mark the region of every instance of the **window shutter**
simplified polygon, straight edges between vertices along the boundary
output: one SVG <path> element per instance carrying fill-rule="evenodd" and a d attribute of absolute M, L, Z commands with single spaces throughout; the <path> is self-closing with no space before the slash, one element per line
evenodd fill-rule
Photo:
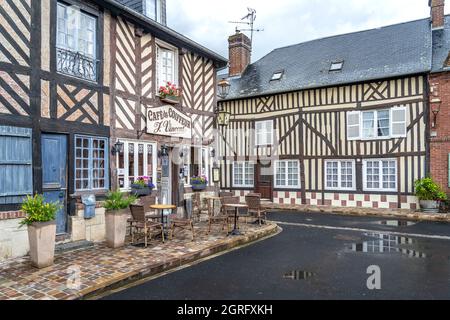
<path fill-rule="evenodd" d="M 360 138 L 360 112 L 358 111 L 350 111 L 352 112 L 347 112 L 347 139 L 350 140 L 356 140 Z"/>
<path fill-rule="evenodd" d="M 406 120 L 406 107 L 402 106 L 403 107 L 396 107 L 391 109 L 391 133 L 392 137 L 406 137 L 407 133 Z"/>
<path fill-rule="evenodd" d="M 157 45 L 156 50 L 156 76 L 157 92 L 159 92 L 159 87 L 161 86 L 160 82 L 161 82 L 161 68 L 160 64 L 161 58 L 160 60 L 161 52 L 160 54 L 160 49 Z"/>
<path fill-rule="evenodd" d="M 31 137 L 32 133 L 32 129 L 6 126 L 0 126 L 0 175 L 2 178 L 2 183 L 0 183 L 0 204 L 14 204 L 21 203 L 24 196 L 33 193 L 32 180 L 32 146 Z"/>

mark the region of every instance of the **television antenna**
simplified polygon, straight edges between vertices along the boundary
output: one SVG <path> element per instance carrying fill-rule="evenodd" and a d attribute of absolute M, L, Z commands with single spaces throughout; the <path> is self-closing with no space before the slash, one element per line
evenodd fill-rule
<path fill-rule="evenodd" d="M 264 29 L 256 28 L 254 28 L 254 23 L 256 19 L 256 10 L 251 8 L 247 8 L 248 12 L 249 13 L 240 20 L 242 21 L 229 21 L 229 23 L 234 24 L 236 24 L 236 32 L 249 31 L 251 34 L 250 38 L 252 49 L 253 47 L 253 38 L 254 32 L 260 32 L 264 31 Z M 250 28 L 244 29 L 239 27 L 239 25 L 246 25 Z"/>

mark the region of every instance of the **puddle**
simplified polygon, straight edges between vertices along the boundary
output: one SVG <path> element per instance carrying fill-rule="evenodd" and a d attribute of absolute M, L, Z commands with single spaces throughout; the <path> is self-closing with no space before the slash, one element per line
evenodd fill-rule
<path fill-rule="evenodd" d="M 355 243 L 348 245 L 347 249 L 353 252 L 370 253 L 378 254 L 383 253 L 397 253 L 405 255 L 412 258 L 429 258 L 430 256 L 423 252 L 409 248 L 404 248 L 401 246 L 415 246 L 417 242 L 415 239 L 410 238 L 406 237 L 375 233 L 366 233 L 365 235 L 372 238 L 376 238 L 376 240 L 372 240 Z"/>
<path fill-rule="evenodd" d="M 399 227 L 407 227 L 412 226 L 417 224 L 417 222 L 408 221 L 404 220 L 384 220 L 382 221 L 377 221 L 376 224 L 388 226 Z"/>
<path fill-rule="evenodd" d="M 291 271 L 285 274 L 284 274 L 283 278 L 285 279 L 296 280 L 304 280 L 310 278 L 314 276 L 314 273 L 312 272 L 297 270 L 293 270 L 295 271 Z"/>

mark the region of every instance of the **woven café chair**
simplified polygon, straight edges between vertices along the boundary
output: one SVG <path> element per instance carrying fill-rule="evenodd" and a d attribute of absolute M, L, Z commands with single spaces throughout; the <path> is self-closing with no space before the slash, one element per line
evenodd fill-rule
<path fill-rule="evenodd" d="M 222 210 L 223 206 L 223 198 L 220 200 L 221 204 L 221 209 L 218 215 L 215 215 L 214 208 L 213 204 L 211 202 L 213 201 L 208 201 L 208 235 L 211 231 L 212 224 L 219 223 L 223 224 L 222 225 L 222 230 L 226 229 L 225 228 L 226 226 L 227 230 L 227 234 L 229 231 L 228 217 L 225 213 L 224 215 L 224 210 Z M 213 200 L 216 201 L 220 201 L 218 200 Z"/>
<path fill-rule="evenodd" d="M 194 220 L 200 222 L 201 218 L 201 215 L 209 215 L 208 208 L 209 207 L 206 207 L 200 197 L 200 193 L 196 192 L 192 198 L 193 209 L 192 211 Z"/>
<path fill-rule="evenodd" d="M 245 196 L 245 200 L 248 207 L 248 214 L 253 216 L 258 219 L 255 221 L 258 222 L 261 227 L 261 224 L 266 222 L 267 217 L 266 214 L 266 210 L 262 209 L 261 204 L 261 194 L 249 194 Z"/>
<path fill-rule="evenodd" d="M 228 220 L 227 221 L 227 226 L 228 230 L 230 226 L 230 222 L 234 222 L 235 213 L 235 209 L 233 208 L 228 208 L 224 206 L 227 204 L 239 204 L 240 202 L 240 197 L 238 196 L 226 196 L 221 199 L 222 204 L 222 214 L 226 216 L 227 216 Z M 237 216 L 237 220 L 238 228 L 239 230 L 239 213 Z"/>
<path fill-rule="evenodd" d="M 187 218 L 172 218 L 170 222 L 170 230 L 169 239 L 172 240 L 176 229 L 177 228 L 185 230 L 190 230 L 192 234 L 192 241 L 196 240 L 195 239 L 195 237 L 194 224 L 193 219 Z"/>
<path fill-rule="evenodd" d="M 148 237 L 151 241 L 152 237 L 152 231 L 157 231 L 156 234 L 161 234 L 163 244 L 165 240 L 164 237 L 164 231 L 162 223 L 155 222 L 150 220 L 146 217 L 144 206 L 140 205 L 130 205 L 130 210 L 132 215 L 131 234 L 131 241 L 134 245 L 135 235 L 144 235 L 144 243 L 146 248 L 148 244 Z"/>

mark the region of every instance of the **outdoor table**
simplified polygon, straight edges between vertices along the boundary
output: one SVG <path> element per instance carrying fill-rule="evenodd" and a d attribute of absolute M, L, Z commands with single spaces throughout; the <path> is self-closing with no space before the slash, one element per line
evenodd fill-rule
<path fill-rule="evenodd" d="M 228 234 L 234 236 L 241 235 L 241 233 L 237 228 L 237 219 L 238 211 L 239 209 L 248 208 L 248 205 L 244 204 L 224 204 L 225 208 L 235 208 L 234 229 Z"/>
<path fill-rule="evenodd" d="M 161 221 L 163 229 L 164 234 L 166 234 L 164 220 L 164 210 L 172 210 L 176 209 L 176 207 L 175 205 L 165 204 L 157 204 L 153 205 L 150 205 L 150 209 L 153 209 L 161 212 Z"/>
<path fill-rule="evenodd" d="M 212 203 L 212 216 L 214 216 L 215 210 L 215 205 L 217 200 L 221 200 L 223 198 L 216 196 L 206 196 L 205 198 L 208 202 L 208 208 L 210 208 L 210 202 L 212 201 L 213 205 Z"/>

